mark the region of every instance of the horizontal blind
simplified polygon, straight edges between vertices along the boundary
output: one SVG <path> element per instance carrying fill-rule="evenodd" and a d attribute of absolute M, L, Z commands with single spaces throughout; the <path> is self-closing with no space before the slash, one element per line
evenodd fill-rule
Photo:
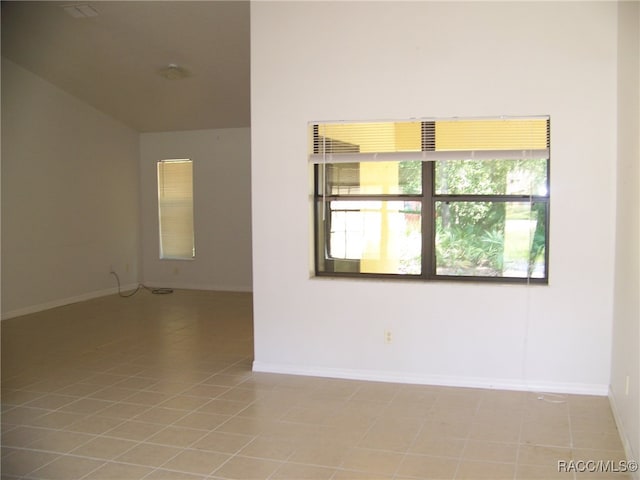
<path fill-rule="evenodd" d="M 157 162 L 159 219 L 160 235 L 160 257 L 164 259 L 190 259 L 195 256 L 194 245 L 193 206 L 193 173 L 191 160 L 164 160 Z"/>
<path fill-rule="evenodd" d="M 333 163 L 371 161 L 399 161 L 420 160 L 424 161 L 466 159 L 509 159 L 546 158 L 549 154 L 549 116 L 539 117 L 517 117 L 450 119 L 430 119 L 403 121 L 369 122 L 330 122 L 310 124 L 310 145 L 309 160 L 313 163 L 329 162 Z"/>

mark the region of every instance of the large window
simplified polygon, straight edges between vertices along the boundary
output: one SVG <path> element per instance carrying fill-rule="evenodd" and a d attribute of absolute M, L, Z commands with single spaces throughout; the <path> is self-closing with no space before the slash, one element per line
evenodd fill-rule
<path fill-rule="evenodd" d="M 311 158 L 314 165 L 315 231 L 315 267 L 317 275 L 395 277 L 430 279 L 463 279 L 546 283 L 548 279 L 549 159 L 549 121 L 547 117 L 532 118 L 431 120 L 406 122 L 334 123 L 311 124 Z"/>
<path fill-rule="evenodd" d="M 160 259 L 193 259 L 195 255 L 193 209 L 193 168 L 192 161 L 187 159 L 165 160 L 157 162 L 159 225 Z"/>

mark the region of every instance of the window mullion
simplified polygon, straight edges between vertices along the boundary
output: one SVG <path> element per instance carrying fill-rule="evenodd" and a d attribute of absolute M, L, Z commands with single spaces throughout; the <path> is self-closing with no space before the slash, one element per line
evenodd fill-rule
<path fill-rule="evenodd" d="M 434 198 L 433 199 L 434 186 L 433 177 L 434 162 L 422 162 L 422 223 L 422 277 L 426 279 L 433 278 L 434 274 L 435 252 L 435 233 Z"/>

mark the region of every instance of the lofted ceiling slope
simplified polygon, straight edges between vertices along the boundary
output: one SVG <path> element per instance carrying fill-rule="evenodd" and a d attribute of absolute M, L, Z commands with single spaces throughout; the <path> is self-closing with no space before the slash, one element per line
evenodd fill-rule
<path fill-rule="evenodd" d="M 2 56 L 43 78 L 92 106 L 140 132 L 149 132 L 244 127 L 250 126 L 249 1 L 105 1 L 81 2 L 36 1 L 1 1 L 1 38 Z M 167 79 L 159 73 L 170 64 L 177 64 L 189 74 L 183 79 Z M 75 18 L 62 7 L 71 5 L 88 5 L 90 16 Z"/>

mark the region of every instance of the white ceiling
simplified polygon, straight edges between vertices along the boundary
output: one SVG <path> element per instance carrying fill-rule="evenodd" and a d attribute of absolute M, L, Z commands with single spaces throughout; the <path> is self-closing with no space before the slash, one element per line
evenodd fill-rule
<path fill-rule="evenodd" d="M 141 132 L 243 127 L 250 126 L 249 1 L 94 1 L 90 2 L 28 1 L 2 1 L 1 38 L 2 55 L 96 108 Z M 73 18 L 61 6 L 88 4 L 99 13 L 96 17 Z M 191 76 L 178 80 L 167 80 L 158 73 L 170 64 L 177 64 L 189 71 Z"/>

